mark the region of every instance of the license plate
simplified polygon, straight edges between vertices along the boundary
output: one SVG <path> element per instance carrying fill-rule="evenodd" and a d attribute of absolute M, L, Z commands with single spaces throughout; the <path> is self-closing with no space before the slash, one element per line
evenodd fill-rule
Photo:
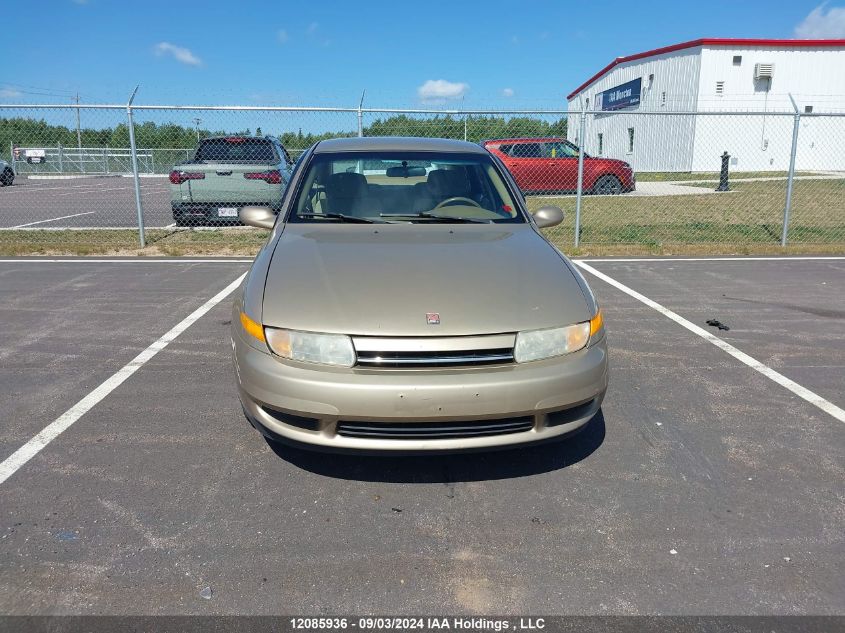
<path fill-rule="evenodd" d="M 218 209 L 218 217 L 238 217 L 238 208 L 230 207 L 222 207 Z"/>

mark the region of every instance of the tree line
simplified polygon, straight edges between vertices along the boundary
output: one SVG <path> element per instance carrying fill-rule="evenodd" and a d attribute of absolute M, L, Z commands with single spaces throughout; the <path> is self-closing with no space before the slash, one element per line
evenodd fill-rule
<path fill-rule="evenodd" d="M 363 127 L 364 136 L 413 136 L 464 139 L 475 142 L 493 138 L 551 136 L 565 136 L 567 127 L 566 118 L 551 120 L 528 116 L 511 117 L 475 115 L 415 117 L 402 114 L 378 119 Z M 28 147 L 77 147 L 77 132 L 75 128 L 47 123 L 44 119 L 17 118 L 0 118 L 0 153 L 8 158 L 11 144 Z M 199 129 L 172 123 L 157 124 L 148 121 L 135 124 L 136 146 L 145 149 L 176 148 L 184 149 L 196 147 L 198 133 L 200 138 L 221 135 L 251 135 L 251 129 Z M 95 128 L 81 128 L 80 133 L 82 147 L 129 148 L 129 130 L 124 122 L 113 127 Z M 282 144 L 291 149 L 305 149 L 317 141 L 331 138 L 357 136 L 357 130 L 328 131 L 323 133 L 303 132 L 300 127 L 297 131 L 287 131 L 277 135 Z M 263 131 L 259 125 L 253 131 L 260 137 Z"/>

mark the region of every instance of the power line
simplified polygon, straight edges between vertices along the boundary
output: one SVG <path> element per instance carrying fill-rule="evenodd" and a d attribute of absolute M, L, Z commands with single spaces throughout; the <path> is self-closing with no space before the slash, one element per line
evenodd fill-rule
<path fill-rule="evenodd" d="M 61 92 L 61 96 L 72 96 L 75 92 L 61 89 L 55 89 L 47 87 L 33 86 L 29 85 L 19 84 L 12 82 L 0 80 L 0 84 L 7 86 L 24 89 L 54 93 L 58 96 Z M 26 90 L 20 90 L 28 94 L 40 94 L 40 92 L 34 93 L 26 92 Z"/>
<path fill-rule="evenodd" d="M 51 93 L 37 92 L 24 90 L 20 90 L 16 88 L 13 87 L 5 89 L 13 90 L 15 93 L 22 94 L 40 96 L 45 96 L 58 98 L 63 99 L 74 96 L 75 95 L 68 95 Z"/>

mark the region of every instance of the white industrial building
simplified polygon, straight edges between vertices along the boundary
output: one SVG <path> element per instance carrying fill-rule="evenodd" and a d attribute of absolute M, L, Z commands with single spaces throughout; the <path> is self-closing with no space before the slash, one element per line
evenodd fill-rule
<path fill-rule="evenodd" d="M 845 40 L 700 39 L 616 59 L 568 95 L 568 139 L 581 146 L 579 112 L 586 110 L 583 146 L 589 154 L 626 160 L 638 171 L 718 171 L 722 152 L 731 154 L 731 169 L 746 171 L 787 170 L 789 163 L 795 117 L 772 113 L 803 113 L 845 112 Z M 796 156 L 796 170 L 845 170 L 845 117 L 801 117 Z M 707 114 L 727 111 L 730 115 Z"/>

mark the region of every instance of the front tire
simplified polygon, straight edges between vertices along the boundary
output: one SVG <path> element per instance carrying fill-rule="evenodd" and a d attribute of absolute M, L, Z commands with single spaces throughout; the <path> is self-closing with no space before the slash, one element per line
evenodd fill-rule
<path fill-rule="evenodd" d="M 615 176 L 607 174 L 600 177 L 595 183 L 592 190 L 592 193 L 598 195 L 618 195 L 622 193 L 623 189 L 621 181 Z"/>

